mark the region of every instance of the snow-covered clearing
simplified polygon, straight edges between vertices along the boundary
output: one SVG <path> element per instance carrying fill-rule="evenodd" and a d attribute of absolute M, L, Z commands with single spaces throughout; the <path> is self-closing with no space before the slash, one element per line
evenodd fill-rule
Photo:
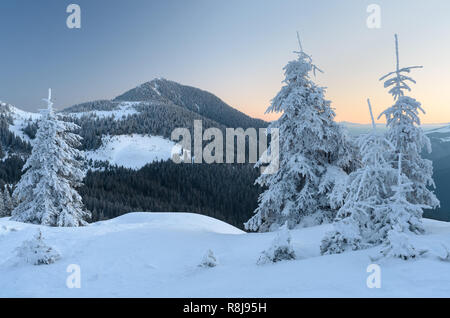
<path fill-rule="evenodd" d="M 92 111 L 84 112 L 79 112 L 69 113 L 68 116 L 80 118 L 84 116 L 90 116 L 100 118 L 110 118 L 114 117 L 117 120 L 125 119 L 127 116 L 140 113 L 134 107 L 142 102 L 121 102 L 116 109 L 105 111 L 96 110 Z"/>
<path fill-rule="evenodd" d="M 117 121 L 125 118 L 129 115 L 137 114 L 139 113 L 134 107 L 142 102 L 121 102 L 116 109 L 111 110 L 107 111 L 103 111 L 97 110 L 85 112 L 77 112 L 65 114 L 65 116 L 73 117 L 78 118 L 85 116 L 91 116 L 99 118 L 110 118 L 114 117 Z M 9 105 L 13 119 L 13 124 L 9 126 L 10 131 L 23 140 L 30 141 L 29 137 L 23 133 L 23 129 L 27 126 L 30 121 L 37 121 L 41 116 L 41 114 L 36 112 L 30 112 L 24 111 L 16 107 Z"/>
<path fill-rule="evenodd" d="M 108 162 L 112 165 L 116 165 L 134 169 L 139 169 L 148 164 L 157 161 L 170 159 L 173 152 L 180 152 L 181 148 L 171 141 L 160 136 L 154 136 L 134 134 L 130 135 L 103 136 L 102 145 L 98 150 L 85 152 L 86 159 L 89 159 Z M 36 122 L 41 116 L 39 113 L 27 112 L 10 105 L 11 114 L 13 118 L 13 123 L 9 127 L 10 131 L 23 140 L 28 141 L 32 140 L 22 131 L 31 121 Z M 121 120 L 127 116 L 138 113 L 134 106 L 141 102 L 122 102 L 115 110 L 107 111 L 98 111 L 71 113 L 65 115 L 70 117 L 94 116 L 100 118 L 113 117 L 117 120 Z M 8 158 L 8 153 L 3 159 Z"/>
<path fill-rule="evenodd" d="M 366 272 L 367 266 L 372 263 L 369 257 L 377 252 L 378 248 L 335 255 L 319 256 L 319 245 L 324 233 L 330 229 L 330 225 L 300 229 L 291 231 L 292 238 L 297 260 L 263 265 L 255 265 L 260 253 L 270 245 L 276 233 L 247 234 L 223 222 L 201 215 L 185 213 L 132 213 L 112 220 L 96 223 L 80 228 L 53 228 L 13 222 L 6 218 L 0 220 L 0 297 L 319 297 L 411 297 L 450 296 L 450 261 L 440 261 L 437 256 L 445 253 L 442 244 L 450 245 L 450 223 L 424 220 L 428 234 L 417 238 L 417 244 L 432 249 L 424 258 L 411 261 L 392 259 L 380 261 L 382 285 L 380 289 L 369 289 L 366 284 L 367 277 L 371 274 Z M 23 262 L 15 257 L 15 249 L 36 234 L 39 227 L 42 231 L 45 242 L 60 253 L 61 257 L 55 264 L 35 266 Z M 70 289 L 66 287 L 66 281 L 70 274 L 66 271 L 69 264 L 78 264 L 81 269 L 81 289 Z M 198 267 L 209 248 L 217 258 L 218 266 L 211 268 Z"/>
<path fill-rule="evenodd" d="M 116 165 L 134 169 L 139 169 L 149 163 L 162 160 L 169 160 L 172 155 L 172 151 L 180 152 L 181 148 L 171 141 L 159 136 L 153 136 L 133 134 L 131 135 L 107 136 L 103 138 L 101 147 L 94 151 L 89 151 L 85 152 L 86 158 L 89 159 L 101 161 L 107 161 L 112 165 Z"/>
<path fill-rule="evenodd" d="M 39 113 L 27 112 L 10 105 L 11 114 L 13 118 L 13 124 L 9 126 L 9 130 L 24 141 L 30 141 L 30 138 L 22 131 L 26 127 L 30 121 L 37 121 L 41 116 Z"/>

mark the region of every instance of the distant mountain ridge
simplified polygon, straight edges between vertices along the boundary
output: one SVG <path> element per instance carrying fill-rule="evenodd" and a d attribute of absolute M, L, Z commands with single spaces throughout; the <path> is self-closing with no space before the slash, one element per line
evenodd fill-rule
<path fill-rule="evenodd" d="M 338 122 L 345 127 L 346 127 L 350 134 L 351 135 L 356 136 L 360 134 L 369 132 L 372 128 L 372 124 L 366 124 L 356 123 L 345 121 Z M 421 127 L 428 133 L 432 133 L 430 132 L 435 131 L 439 132 L 442 129 L 448 125 L 449 124 L 443 123 L 441 124 L 422 124 Z M 386 124 L 384 123 L 378 123 L 380 122 L 376 123 L 376 129 L 380 131 L 381 132 L 386 130 Z"/>
<path fill-rule="evenodd" d="M 154 79 L 130 90 L 115 98 L 114 101 L 153 101 L 170 102 L 185 108 L 193 112 L 213 120 L 227 127 L 238 127 L 247 128 L 252 127 L 257 128 L 266 127 L 268 123 L 260 119 L 253 118 L 233 108 L 224 102 L 219 98 L 213 94 L 197 88 L 180 84 L 176 82 L 164 79 Z"/>

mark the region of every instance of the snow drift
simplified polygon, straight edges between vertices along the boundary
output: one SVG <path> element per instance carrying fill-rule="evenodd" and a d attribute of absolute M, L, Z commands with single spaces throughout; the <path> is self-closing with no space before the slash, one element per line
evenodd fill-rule
<path fill-rule="evenodd" d="M 385 259 L 378 263 L 381 267 L 381 289 L 369 289 L 366 284 L 368 267 L 372 262 L 369 256 L 377 253 L 379 248 L 333 255 L 320 256 L 320 242 L 326 232 L 330 230 L 330 225 L 291 230 L 292 244 L 298 259 L 263 265 L 256 264 L 261 252 L 269 248 L 277 233 L 249 234 L 223 222 L 201 215 L 186 213 L 131 213 L 115 219 L 96 223 L 80 228 L 54 228 L 13 222 L 4 217 L 0 221 L 0 297 L 448 297 L 450 293 L 450 262 L 441 260 L 446 254 L 445 246 L 450 246 L 450 223 L 424 220 L 427 234 L 416 238 L 418 245 L 431 250 L 422 258 L 410 261 L 395 259 Z M 24 242 L 34 237 L 40 228 L 45 243 L 58 251 L 61 257 L 53 264 L 36 266 L 20 261 L 14 251 Z M 65 283 L 70 274 L 66 270 L 70 264 L 79 265 L 81 270 L 81 288 L 69 289 Z M 214 267 L 198 267 L 208 250 L 212 250 L 219 264 Z"/>

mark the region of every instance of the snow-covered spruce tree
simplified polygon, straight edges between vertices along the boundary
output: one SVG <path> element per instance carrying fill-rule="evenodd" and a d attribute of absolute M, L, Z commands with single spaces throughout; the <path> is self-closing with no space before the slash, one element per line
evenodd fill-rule
<path fill-rule="evenodd" d="M 44 242 L 41 230 L 38 230 L 37 234 L 33 239 L 22 242 L 24 243 L 16 249 L 17 256 L 21 259 L 30 264 L 35 265 L 48 265 L 53 263 L 60 259 L 60 254 L 55 250 Z"/>
<path fill-rule="evenodd" d="M 3 193 L 4 206 L 5 210 L 5 215 L 7 216 L 11 216 L 12 211 L 14 208 L 14 201 L 7 186 L 5 186 Z"/>
<path fill-rule="evenodd" d="M 377 133 L 370 102 L 368 99 L 368 104 L 373 126 L 372 131 L 359 137 L 357 141 L 360 150 L 362 167 L 349 174 L 344 187 L 335 188 L 333 192 L 343 192 L 343 195 L 333 195 L 338 198 L 344 197 L 344 203 L 337 213 L 333 230 L 327 233 L 321 244 L 321 254 L 328 254 L 340 253 L 346 250 L 356 250 L 382 243 L 387 234 L 383 226 L 385 221 L 384 208 L 387 201 L 394 194 L 391 188 L 396 182 L 396 171 L 392 166 L 391 160 L 393 155 L 394 147 L 383 135 Z"/>
<path fill-rule="evenodd" d="M 12 211 L 12 220 L 22 222 L 62 227 L 73 227 L 85 225 L 90 213 L 83 209 L 82 199 L 74 188 L 80 186 L 84 176 L 80 159 L 82 154 L 75 147 L 79 146 L 81 137 L 69 131 L 79 127 L 74 124 L 58 120 L 57 116 L 52 110 L 51 92 L 49 89 L 49 96 L 46 100 L 48 104 L 48 109 L 42 111 L 42 115 L 33 145 L 32 152 L 23 169 L 25 171 L 15 189 L 13 195 L 17 198 L 18 206 Z"/>
<path fill-rule="evenodd" d="M 292 241 L 290 233 L 287 224 L 286 224 L 278 230 L 275 238 L 268 249 L 262 252 L 260 257 L 257 262 L 258 265 L 261 265 L 269 263 L 274 263 L 285 260 L 292 260 L 297 259 L 292 245 Z"/>
<path fill-rule="evenodd" d="M 218 265 L 218 263 L 217 259 L 214 254 L 212 250 L 209 249 L 203 257 L 201 264 L 198 266 L 207 268 L 210 267 L 214 267 Z"/>
<path fill-rule="evenodd" d="M 335 181 L 345 176 L 351 168 L 354 149 L 343 128 L 334 121 L 335 113 L 330 105 L 330 101 L 324 99 L 325 89 L 316 85 L 310 78 L 310 74 L 320 70 L 312 63 L 312 58 L 303 51 L 299 39 L 300 49 L 297 59 L 288 63 L 284 68 L 285 72 L 285 85 L 273 100 L 266 113 L 275 112 L 282 112 L 281 117 L 269 125 L 268 131 L 274 128 L 279 129 L 279 162 L 280 168 L 274 174 L 263 174 L 255 181 L 260 185 L 268 188 L 260 195 L 259 204 L 254 216 L 244 225 L 247 230 L 258 231 L 262 232 L 275 230 L 287 221 L 290 229 L 301 222 L 308 226 L 307 221 L 311 224 L 316 224 L 332 220 L 336 210 L 330 206 L 328 194 L 332 191 Z M 260 166 L 264 164 L 260 159 L 256 166 Z"/>
<path fill-rule="evenodd" d="M 414 191 L 414 184 L 409 180 L 407 176 L 402 173 L 402 166 L 406 161 L 401 159 L 403 154 L 399 153 L 398 166 L 397 185 L 392 187 L 395 194 L 386 202 L 382 209 L 381 214 L 385 216 L 383 232 L 387 232 L 387 239 L 381 252 L 382 257 L 398 257 L 406 260 L 412 258 L 416 258 L 427 251 L 416 249 L 410 242 L 408 236 L 412 234 L 422 234 L 424 230 L 421 220 L 422 214 L 422 209 L 427 207 L 422 205 L 408 202 L 408 193 Z"/>
<path fill-rule="evenodd" d="M 426 147 L 428 152 L 431 152 L 431 146 L 429 138 L 426 136 L 420 126 L 419 112 L 425 113 L 420 103 L 413 98 L 405 95 L 405 91 L 411 91 L 408 82 L 416 83 L 413 79 L 405 74 L 409 73 L 413 68 L 420 68 L 423 66 L 416 66 L 400 68 L 399 64 L 398 41 L 397 35 L 395 35 L 396 59 L 396 70 L 385 75 L 379 80 L 385 80 L 384 87 L 392 87 L 389 91 L 396 103 L 380 114 L 379 118 L 384 115 L 387 121 L 387 138 L 395 147 L 395 151 L 394 166 L 398 162 L 398 158 L 401 153 L 403 160 L 403 164 L 402 173 L 409 178 L 412 183 L 412 189 L 407 195 L 408 201 L 412 203 L 426 205 L 432 208 L 439 206 L 439 202 L 434 193 L 427 188 L 435 186 L 432 176 L 433 172 L 432 161 L 422 158 L 420 154 L 423 148 Z"/>
<path fill-rule="evenodd" d="M 4 195 L 0 187 L 0 218 L 8 216 L 7 210 L 5 204 Z"/>

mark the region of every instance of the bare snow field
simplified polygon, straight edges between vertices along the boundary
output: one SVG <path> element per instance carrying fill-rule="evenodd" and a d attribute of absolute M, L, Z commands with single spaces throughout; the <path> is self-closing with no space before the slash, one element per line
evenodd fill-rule
<path fill-rule="evenodd" d="M 162 160 L 165 161 L 171 158 L 173 152 L 180 153 L 182 148 L 172 141 L 159 136 L 153 136 L 133 134 L 129 135 L 107 136 L 102 139 L 102 146 L 98 149 L 94 151 L 89 151 L 85 152 L 86 158 L 95 161 L 106 161 L 113 165 L 122 166 L 126 168 L 139 169 L 149 163 Z"/>
<path fill-rule="evenodd" d="M 263 233 L 249 234 L 218 220 L 201 215 L 185 213 L 131 213 L 111 220 L 95 223 L 79 228 L 56 228 L 13 222 L 6 218 L 0 220 L 0 297 L 450 297 L 450 262 L 441 260 L 446 257 L 446 250 L 450 245 L 450 223 L 428 220 L 423 220 L 428 234 L 411 238 L 421 247 L 430 249 L 423 258 L 415 260 L 385 259 L 378 262 L 381 268 L 381 288 L 368 288 L 366 282 L 369 275 L 367 268 L 379 248 L 334 255 L 320 256 L 319 247 L 321 239 L 331 226 L 325 225 L 291 231 L 292 238 L 297 260 L 261 265 L 255 265 L 260 253 L 270 245 L 276 233 Z M 61 254 L 61 258 L 53 264 L 36 266 L 26 263 L 16 255 L 16 248 L 34 236 L 40 228 L 45 242 Z M 81 288 L 68 288 L 65 283 L 70 274 L 66 271 L 70 264 L 79 265 L 81 270 Z M 208 249 L 212 250 L 219 264 L 212 268 L 198 267 Z"/>
<path fill-rule="evenodd" d="M 86 116 L 90 117 L 105 118 L 114 118 L 117 120 L 124 120 L 127 116 L 137 114 L 139 113 L 134 106 L 138 105 L 142 102 L 121 102 L 116 109 L 105 111 L 95 110 L 91 111 L 79 112 L 68 113 L 67 116 L 71 117 L 80 118 Z"/>
<path fill-rule="evenodd" d="M 21 139 L 26 141 L 30 141 L 30 138 L 22 131 L 26 127 L 29 122 L 37 121 L 41 116 L 39 113 L 30 112 L 24 111 L 11 105 L 9 105 L 11 113 L 13 120 L 13 124 L 9 126 L 9 130 Z"/>

